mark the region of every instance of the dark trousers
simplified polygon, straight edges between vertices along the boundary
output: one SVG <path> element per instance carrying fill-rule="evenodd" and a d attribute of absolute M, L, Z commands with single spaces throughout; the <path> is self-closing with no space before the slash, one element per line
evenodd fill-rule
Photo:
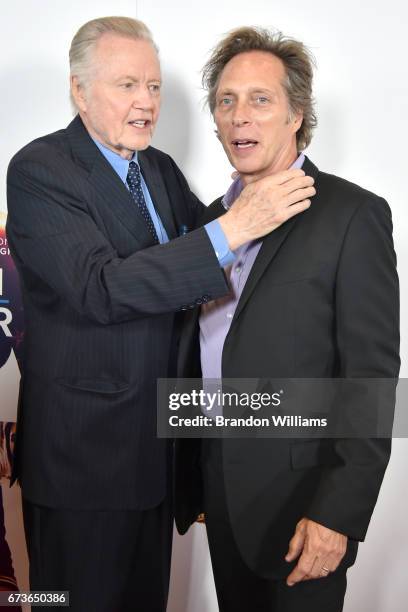
<path fill-rule="evenodd" d="M 30 564 L 30 590 L 64 590 L 70 593 L 70 612 L 162 612 L 166 610 L 169 582 L 172 535 L 172 513 L 168 499 L 155 508 L 144 511 L 127 510 L 109 511 L 87 511 L 51 509 L 35 505 L 25 500 L 23 504 L 24 521 Z M 64 610 L 59 607 L 36 607 L 35 610 Z"/>
<path fill-rule="evenodd" d="M 292 587 L 288 587 L 284 580 L 266 580 L 253 573 L 244 562 L 236 545 L 229 518 L 225 494 L 220 440 L 203 440 L 202 466 L 204 489 L 204 508 L 209 546 L 219 607 L 220 612 L 342 612 L 346 587 L 346 570 L 337 571 L 325 578 L 300 582 Z"/>

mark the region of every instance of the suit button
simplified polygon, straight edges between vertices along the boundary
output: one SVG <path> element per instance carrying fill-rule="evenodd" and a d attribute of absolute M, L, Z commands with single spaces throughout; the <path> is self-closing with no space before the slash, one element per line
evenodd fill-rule
<path fill-rule="evenodd" d="M 187 310 L 187 306 L 186 305 L 182 305 L 180 308 L 180 310 L 184 311 Z"/>
<path fill-rule="evenodd" d="M 193 304 L 189 304 L 188 308 L 190 309 L 194 309 L 196 305 L 195 303 L 191 303 Z"/>
<path fill-rule="evenodd" d="M 203 300 L 201 299 L 196 299 L 196 303 L 197 305 L 201 305 L 203 302 Z"/>

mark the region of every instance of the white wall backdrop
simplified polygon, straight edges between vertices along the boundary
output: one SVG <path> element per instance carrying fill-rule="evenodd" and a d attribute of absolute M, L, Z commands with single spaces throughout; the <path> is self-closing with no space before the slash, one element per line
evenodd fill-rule
<path fill-rule="evenodd" d="M 145 21 L 152 30 L 160 48 L 164 76 L 163 109 L 154 144 L 170 153 L 181 166 L 197 194 L 207 203 L 225 191 L 229 183 L 230 168 L 213 133 L 213 125 L 207 110 L 203 109 L 199 70 L 210 49 L 224 32 L 239 25 L 258 25 L 277 28 L 305 42 L 314 52 L 317 62 L 315 94 L 318 102 L 319 125 L 308 154 L 321 169 L 343 176 L 385 197 L 392 207 L 401 284 L 402 312 L 402 376 L 406 376 L 407 332 L 408 323 L 405 311 L 408 277 L 408 217 L 406 210 L 405 150 L 408 133 L 406 114 L 408 107 L 408 91 L 406 75 L 406 30 L 408 10 L 404 0 L 374 1 L 359 4 L 354 0 L 330 1 L 324 0 L 279 2 L 271 0 L 237 0 L 233 2 L 210 0 L 203 2 L 152 0 L 72 0 L 68 3 L 49 0 L 15 0 L 0 5 L 0 135 L 0 211 L 5 209 L 5 175 L 8 161 L 14 152 L 31 139 L 65 126 L 71 117 L 68 93 L 67 51 L 73 34 L 83 22 L 94 17 L 111 14 L 135 16 Z M 366 542 L 360 548 L 356 566 L 350 572 L 345 612 L 404 612 L 407 600 L 408 534 L 405 518 L 408 512 L 405 471 L 408 454 L 408 440 L 395 440 L 393 454 Z M 176 537 L 169 612 L 214 612 L 217 607 L 203 527 L 197 525 L 185 538 Z M 2 378 L 0 393 L 0 420 L 13 411 L 15 383 L 6 392 Z"/>

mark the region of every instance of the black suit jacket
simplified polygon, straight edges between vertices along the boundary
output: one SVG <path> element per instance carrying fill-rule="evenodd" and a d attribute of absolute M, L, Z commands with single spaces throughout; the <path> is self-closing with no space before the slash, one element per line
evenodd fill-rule
<path fill-rule="evenodd" d="M 24 496 L 32 502 L 53 507 L 93 508 L 147 508 L 158 504 L 165 494 L 167 442 L 156 438 L 156 378 L 168 376 L 172 366 L 175 313 L 225 293 L 227 285 L 206 232 L 202 227 L 178 239 L 179 228 L 184 225 L 193 230 L 203 206 L 190 191 L 184 177 L 169 156 L 151 147 L 139 154 L 141 169 L 156 207 L 171 240 L 168 244 L 154 246 L 145 222 L 126 188 L 89 136 L 80 119 L 76 117 L 66 129 L 38 139 L 23 148 L 11 161 L 8 173 L 8 212 L 7 233 L 11 251 L 20 276 L 26 326 L 14 475 L 20 479 Z"/>
<path fill-rule="evenodd" d="M 399 298 L 390 209 L 384 200 L 340 178 L 321 172 L 306 158 L 303 169 L 315 179 L 316 194 L 309 210 L 293 218 L 265 238 L 241 296 L 223 348 L 222 375 L 226 378 L 397 378 L 399 370 Z M 283 559 L 298 520 L 304 515 L 357 541 L 364 539 L 390 453 L 390 441 L 386 439 L 351 440 L 259 439 L 224 439 L 223 444 L 223 464 L 228 505 L 233 531 L 243 558 L 254 571 L 266 577 L 281 577 L 291 570 Z M 199 461 L 200 449 L 196 440 L 180 440 L 177 444 L 176 517 L 179 530 L 183 534 L 201 509 Z M 201 375 L 199 367 L 198 312 L 188 313 L 180 348 L 179 376 L 196 378 Z M 219 198 L 208 209 L 209 218 L 222 214 L 223 207 Z M 345 562 L 352 563 L 353 550 Z"/>

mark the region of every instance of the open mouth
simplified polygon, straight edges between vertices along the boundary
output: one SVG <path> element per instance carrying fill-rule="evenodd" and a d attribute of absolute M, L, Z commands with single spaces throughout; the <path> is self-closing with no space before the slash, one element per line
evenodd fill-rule
<path fill-rule="evenodd" d="M 148 127 L 151 125 L 151 121 L 149 120 L 133 120 L 135 121 L 130 121 L 129 124 L 136 128 L 141 129 Z"/>
<path fill-rule="evenodd" d="M 255 147 L 258 143 L 257 141 L 248 139 L 237 139 L 232 141 L 232 145 L 237 149 L 247 149 Z"/>

